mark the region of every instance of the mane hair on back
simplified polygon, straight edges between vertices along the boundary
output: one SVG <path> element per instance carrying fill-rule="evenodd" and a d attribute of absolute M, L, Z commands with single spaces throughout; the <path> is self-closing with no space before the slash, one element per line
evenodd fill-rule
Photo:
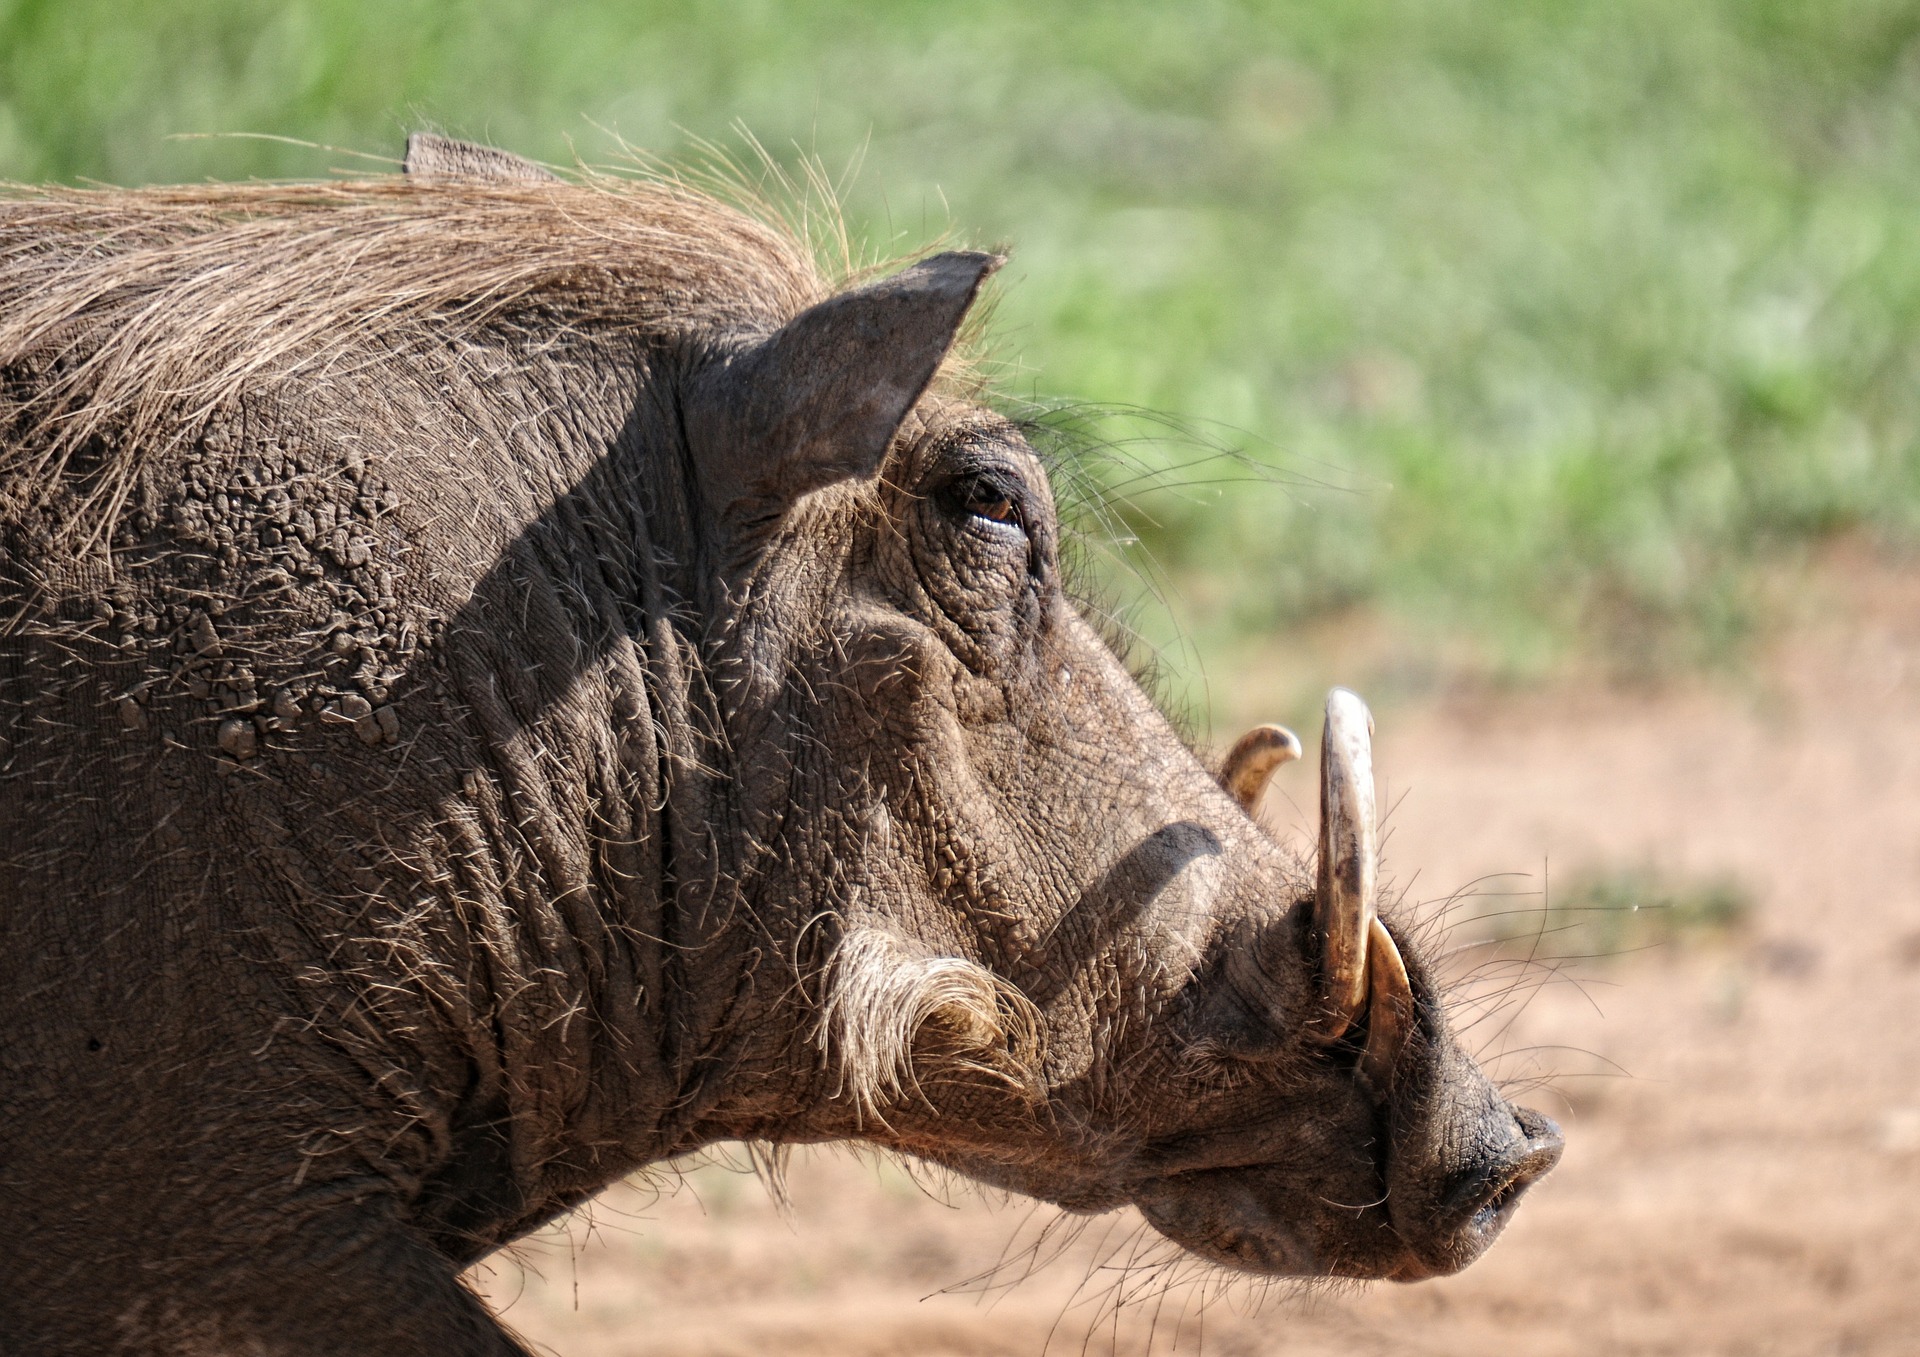
<path fill-rule="evenodd" d="M 337 381 L 393 349 L 505 331 L 546 343 L 585 333 L 657 338 L 770 330 L 834 289 L 798 235 L 676 180 L 591 174 L 574 181 L 495 183 L 465 181 L 215 185 L 128 190 L 12 187 L 0 190 L 0 467 L 0 512 L 62 498 L 60 529 L 96 534 L 114 517 L 141 460 L 189 438 L 208 416 L 234 398 L 289 382 Z"/>

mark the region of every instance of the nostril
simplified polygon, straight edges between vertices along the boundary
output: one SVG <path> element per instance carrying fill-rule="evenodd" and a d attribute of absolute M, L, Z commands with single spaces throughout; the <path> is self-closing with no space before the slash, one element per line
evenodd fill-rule
<path fill-rule="evenodd" d="M 1526 1139 L 1516 1153 L 1507 1159 L 1502 1181 L 1488 1195 L 1476 1215 L 1483 1216 L 1490 1223 L 1501 1220 L 1526 1189 L 1543 1177 L 1557 1165 L 1564 1148 L 1564 1141 L 1556 1124 L 1544 1116 L 1523 1109 L 1516 1112 L 1516 1121 Z"/>
<path fill-rule="evenodd" d="M 1516 1121 L 1526 1138 L 1525 1149 L 1517 1166 L 1514 1183 L 1522 1189 L 1543 1177 L 1558 1164 L 1564 1149 L 1564 1139 L 1557 1124 L 1549 1118 L 1526 1109 L 1516 1111 Z"/>
<path fill-rule="evenodd" d="M 1514 1108 L 1514 1119 L 1522 1134 L 1529 1142 L 1542 1145 L 1551 1141 L 1555 1162 L 1564 1143 L 1560 1129 L 1552 1119 L 1529 1108 Z"/>

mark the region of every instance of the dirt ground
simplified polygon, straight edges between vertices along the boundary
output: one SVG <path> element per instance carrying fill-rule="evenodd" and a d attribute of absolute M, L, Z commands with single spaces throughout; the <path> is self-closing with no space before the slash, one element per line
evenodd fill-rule
<path fill-rule="evenodd" d="M 1671 882 L 1735 879 L 1753 903 L 1742 927 L 1579 966 L 1576 983 L 1550 982 L 1474 1030 L 1500 1076 L 1554 1079 L 1525 1099 L 1562 1120 L 1569 1144 L 1561 1169 L 1531 1194 L 1503 1241 L 1461 1277 L 1417 1285 L 1301 1291 L 1254 1286 L 1178 1262 L 1130 1215 L 1069 1229 L 1051 1212 L 836 1151 L 801 1152 L 790 1166 L 792 1212 L 783 1218 L 755 1177 L 720 1166 L 616 1189 L 575 1220 L 476 1270 L 474 1281 L 523 1336 L 563 1357 L 718 1357 L 722 1354 L 1089 1354 L 1202 1351 L 1213 1354 L 1902 1354 L 1920 1353 L 1920 578 L 1860 569 L 1822 581 L 1822 602 L 1743 677 L 1648 695 L 1591 688 L 1442 700 L 1381 710 L 1377 755 L 1393 802 L 1388 867 L 1411 873 L 1410 905 L 1482 881 L 1474 908 L 1539 908 L 1539 884 L 1624 873 Z M 1299 834 L 1311 773 L 1292 767 L 1269 808 L 1278 827 Z"/>

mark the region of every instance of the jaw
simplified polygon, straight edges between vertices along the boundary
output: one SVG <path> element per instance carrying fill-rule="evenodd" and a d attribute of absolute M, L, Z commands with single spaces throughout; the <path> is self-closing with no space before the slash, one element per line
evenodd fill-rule
<path fill-rule="evenodd" d="M 1339 1211 L 1335 1231 L 1315 1228 L 1316 1218 L 1327 1215 L 1329 1204 L 1297 1188 L 1298 1174 L 1272 1165 L 1181 1171 L 1126 1184 L 1095 1171 L 1090 1160 L 1065 1173 L 1059 1163 L 1038 1164 L 990 1160 L 917 1146 L 911 1151 L 983 1184 L 1042 1200 L 1074 1214 L 1095 1215 L 1133 1204 L 1158 1234 L 1195 1255 L 1233 1270 L 1271 1277 L 1380 1279 L 1419 1266 L 1393 1231 L 1381 1204 L 1382 1192 L 1375 1175 L 1350 1198 L 1359 1209 Z"/>
<path fill-rule="evenodd" d="M 1180 1173 L 1137 1188 L 1133 1198 L 1150 1224 L 1175 1244 L 1221 1265 L 1257 1275 L 1314 1278 L 1379 1279 L 1397 1277 L 1416 1261 L 1392 1228 L 1378 1182 L 1330 1188 L 1328 1196 L 1300 1191 L 1295 1174 L 1271 1166 Z"/>

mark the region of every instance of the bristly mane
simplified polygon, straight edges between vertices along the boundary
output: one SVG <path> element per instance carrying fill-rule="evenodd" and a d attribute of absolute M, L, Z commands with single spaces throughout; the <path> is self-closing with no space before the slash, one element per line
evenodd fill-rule
<path fill-rule="evenodd" d="M 835 285 L 791 226 L 771 224 L 675 179 L 592 175 L 546 184 L 363 182 L 213 185 L 139 190 L 0 187 L 0 506 L 45 499 L 81 462 L 94 469 L 61 526 L 95 532 L 112 518 L 140 459 L 184 437 L 233 397 L 287 380 L 338 380 L 397 345 L 517 324 L 534 340 L 585 330 L 656 334 L 772 327 L 830 293 Z"/>

